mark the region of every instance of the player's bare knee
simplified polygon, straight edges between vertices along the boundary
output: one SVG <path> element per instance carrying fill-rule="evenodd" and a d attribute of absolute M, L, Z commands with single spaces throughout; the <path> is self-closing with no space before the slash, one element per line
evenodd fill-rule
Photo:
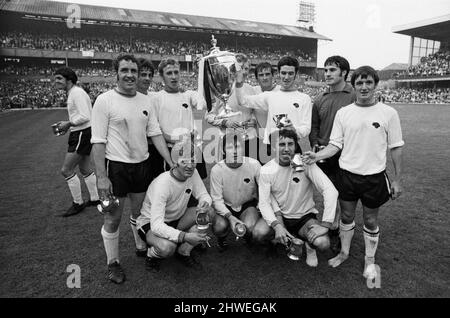
<path fill-rule="evenodd" d="M 120 215 L 118 216 L 117 216 L 110 214 L 105 214 L 104 219 L 104 226 L 109 229 L 110 229 L 114 232 L 116 232 L 119 228 L 121 219 Z"/>
<path fill-rule="evenodd" d="M 80 172 L 83 176 L 84 177 L 88 177 L 93 171 L 89 169 L 86 169 L 80 166 L 79 167 Z"/>
<path fill-rule="evenodd" d="M 344 224 L 351 224 L 353 222 L 354 218 L 354 213 L 346 211 L 342 211 L 341 215 L 341 219 Z"/>
<path fill-rule="evenodd" d="M 160 257 L 165 258 L 169 257 L 174 254 L 177 246 L 175 243 L 165 240 L 160 242 L 159 243 L 155 248 L 157 251 L 157 253 Z"/>
<path fill-rule="evenodd" d="M 73 176 L 75 172 L 73 169 L 69 169 L 68 167 L 64 166 L 63 166 L 60 171 L 62 175 L 66 178 Z"/>
<path fill-rule="evenodd" d="M 213 225 L 213 229 L 214 233 L 218 236 L 223 236 L 228 231 L 229 223 L 225 218 L 219 215 L 217 215 L 215 221 Z"/>
<path fill-rule="evenodd" d="M 378 221 L 376 217 L 377 216 L 364 216 L 364 224 L 367 229 L 372 230 L 376 230 L 378 226 Z"/>
<path fill-rule="evenodd" d="M 255 226 L 253 229 L 252 234 L 253 239 L 257 242 L 260 243 L 262 243 L 268 240 L 269 238 L 270 232 L 270 228 L 268 232 L 268 230 L 262 227 Z"/>
<path fill-rule="evenodd" d="M 319 237 L 314 240 L 313 245 L 318 249 L 322 251 L 329 249 L 330 245 L 330 241 L 328 235 L 324 235 Z"/>

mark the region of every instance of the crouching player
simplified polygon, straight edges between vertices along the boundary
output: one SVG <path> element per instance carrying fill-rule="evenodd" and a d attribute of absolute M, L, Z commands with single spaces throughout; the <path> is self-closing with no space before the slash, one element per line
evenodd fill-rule
<path fill-rule="evenodd" d="M 194 147 L 190 141 L 183 141 L 176 144 L 172 150 L 172 159 L 175 165 L 171 170 L 161 174 L 150 184 L 141 210 L 141 214 L 137 220 L 138 233 L 142 239 L 146 241 L 149 247 L 147 251 L 146 268 L 151 271 L 158 271 L 160 267 L 160 260 L 174 255 L 186 266 L 195 269 L 202 269 L 201 264 L 191 256 L 191 252 L 194 247 L 208 239 L 206 232 L 201 232 L 197 229 L 196 220 L 196 212 L 198 208 L 207 209 L 210 220 L 214 222 L 215 213 L 211 206 L 212 201 L 196 169 L 196 164 L 201 156 L 201 152 L 199 148 Z M 186 208 L 191 194 L 199 201 L 198 206 Z"/>
<path fill-rule="evenodd" d="M 325 250 L 329 248 L 330 243 L 328 235 L 328 231 L 334 220 L 338 195 L 337 191 L 329 179 L 316 164 L 305 167 L 305 171 L 296 171 L 291 166 L 291 162 L 294 156 L 297 142 L 297 135 L 294 130 L 282 129 L 271 134 L 270 139 L 272 147 L 272 153 L 276 154 L 274 158 L 261 168 L 259 182 L 259 206 L 264 220 L 259 221 L 255 226 L 254 235 L 261 242 L 275 238 L 276 242 L 287 245 L 289 240 L 297 236 L 306 243 L 307 265 L 315 268 L 318 264 L 317 256 L 315 249 Z M 318 221 L 316 217 L 318 213 L 313 198 L 313 185 L 323 197 L 324 207 L 322 222 Z M 279 206 L 279 211 L 273 211 L 275 205 Z M 271 200 L 276 200 L 276 205 L 271 202 Z"/>
<path fill-rule="evenodd" d="M 222 140 L 222 148 L 225 159 L 219 162 L 212 168 L 210 178 L 211 192 L 211 196 L 213 200 L 213 205 L 217 213 L 215 231 L 218 241 L 219 250 L 224 251 L 227 247 L 226 238 L 230 229 L 236 229 L 237 224 L 244 224 L 247 230 L 244 237 L 249 244 L 254 227 L 260 216 L 256 207 L 258 203 L 257 198 L 257 182 L 261 166 L 257 160 L 244 156 L 244 141 L 241 135 L 232 132 L 225 134 Z"/>

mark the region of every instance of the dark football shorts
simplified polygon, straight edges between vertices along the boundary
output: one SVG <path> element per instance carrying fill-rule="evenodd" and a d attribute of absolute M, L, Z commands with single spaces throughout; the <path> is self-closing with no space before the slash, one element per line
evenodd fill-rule
<path fill-rule="evenodd" d="M 113 194 L 117 197 L 125 197 L 129 193 L 141 193 L 146 192 L 152 180 L 152 174 L 149 166 L 148 159 L 139 163 L 127 163 L 114 161 L 106 159 L 107 174 L 112 184 L 113 190 Z"/>
<path fill-rule="evenodd" d="M 138 234 L 143 241 L 146 242 L 146 234 L 151 230 L 151 226 L 150 223 L 147 223 L 138 229 Z M 176 229 L 180 220 L 181 219 L 179 219 L 166 223 L 167 225 Z"/>
<path fill-rule="evenodd" d="M 149 155 L 149 160 L 148 162 L 152 173 L 154 178 L 158 177 L 159 175 L 165 171 L 165 161 L 156 148 L 153 144 L 148 145 Z"/>
<path fill-rule="evenodd" d="M 284 218 L 283 216 L 283 220 L 285 227 L 289 232 L 290 233 L 295 236 L 299 236 L 300 238 L 305 241 L 308 241 L 306 237 L 302 237 L 300 236 L 299 235 L 300 229 L 311 219 L 317 219 L 317 218 L 316 214 L 312 213 L 308 213 L 299 219 L 292 219 Z"/>
<path fill-rule="evenodd" d="M 340 169 L 337 176 L 337 182 L 336 186 L 339 193 L 339 198 L 344 201 L 357 201 L 360 199 L 364 207 L 373 209 L 378 208 L 389 200 L 390 196 L 390 183 L 387 175 L 385 171 L 375 174 L 366 176 L 355 174 L 345 170 Z"/>
<path fill-rule="evenodd" d="M 339 166 L 339 160 L 341 152 L 338 152 L 338 153 L 331 157 L 324 160 L 324 162 L 318 162 L 316 163 L 319 168 L 326 174 L 333 184 L 334 185 L 336 185 L 337 179 L 337 175 L 340 169 Z"/>
<path fill-rule="evenodd" d="M 250 207 L 254 207 L 256 208 L 258 204 L 258 201 L 255 199 L 252 200 L 247 202 L 243 204 L 240 211 L 236 211 L 231 208 L 231 206 L 225 205 L 232 214 L 234 216 L 238 218 L 240 218 L 241 214 L 248 208 Z"/>
<path fill-rule="evenodd" d="M 80 155 L 85 156 L 89 156 L 92 148 L 92 145 L 90 141 L 91 137 L 91 127 L 89 127 L 82 130 L 71 132 L 70 133 L 68 141 L 68 152 L 71 153 L 75 152 Z"/>

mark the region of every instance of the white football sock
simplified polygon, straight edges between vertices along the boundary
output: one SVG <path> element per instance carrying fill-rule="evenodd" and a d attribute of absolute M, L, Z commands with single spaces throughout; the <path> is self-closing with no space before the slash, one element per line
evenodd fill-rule
<path fill-rule="evenodd" d="M 374 258 L 375 256 L 379 240 L 379 227 L 378 227 L 374 230 L 370 230 L 364 226 L 363 231 L 364 240 L 365 244 L 365 256 L 369 258 Z"/>
<path fill-rule="evenodd" d="M 340 231 L 339 235 L 341 242 L 341 250 L 339 254 L 333 258 L 328 261 L 329 265 L 334 268 L 339 266 L 348 258 L 350 249 L 351 241 L 354 234 L 355 223 L 354 221 L 350 224 L 344 224 L 341 220 L 340 222 Z"/>
<path fill-rule="evenodd" d="M 91 201 L 95 201 L 99 200 L 98 191 L 97 192 L 96 181 L 96 176 L 94 172 L 93 172 L 87 176 L 84 177 L 85 183 L 89 192 Z"/>
<path fill-rule="evenodd" d="M 114 262 L 115 261 L 119 262 L 119 229 L 114 233 L 107 233 L 103 226 L 101 230 L 101 234 L 103 238 L 103 239 L 105 250 L 107 257 L 107 263 L 108 265 Z"/>
<path fill-rule="evenodd" d="M 66 180 L 74 202 L 78 204 L 83 204 L 84 201 L 83 201 L 81 189 L 80 181 L 76 173 L 73 174 L 73 175 L 67 178 L 66 179 Z"/>
<path fill-rule="evenodd" d="M 341 253 L 346 254 L 344 255 L 349 255 L 350 248 L 352 239 L 354 234 L 355 223 L 354 221 L 350 224 L 345 224 L 340 221 L 340 232 L 339 236 L 341 240 Z"/>
<path fill-rule="evenodd" d="M 147 248 L 147 244 L 141 238 L 138 233 L 138 231 L 136 227 L 136 219 L 134 219 L 131 215 L 130 217 L 130 224 L 133 234 L 135 241 L 136 249 L 140 250 L 144 250 Z"/>

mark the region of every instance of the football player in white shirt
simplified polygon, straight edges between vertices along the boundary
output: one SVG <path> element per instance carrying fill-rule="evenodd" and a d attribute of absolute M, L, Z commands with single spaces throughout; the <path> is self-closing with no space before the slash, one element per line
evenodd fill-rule
<path fill-rule="evenodd" d="M 155 69 L 152 62 L 148 59 L 142 57 L 137 59 L 139 66 L 139 74 L 137 87 L 137 91 L 145 95 L 147 95 L 150 100 L 157 93 L 149 90 L 152 83 L 154 75 Z M 152 180 L 164 171 L 165 164 L 165 160 L 161 156 L 156 148 L 153 143 L 150 137 L 148 137 L 149 164 L 153 175 Z"/>
<path fill-rule="evenodd" d="M 172 159 L 176 164 L 171 170 L 163 173 L 156 178 L 149 187 L 137 222 L 140 236 L 149 246 L 146 261 L 146 269 L 154 272 L 159 271 L 161 260 L 174 255 L 186 266 L 195 269 L 202 269 L 201 265 L 191 254 L 192 249 L 197 245 L 203 243 L 208 239 L 206 231 L 198 229 L 196 223 L 197 209 L 206 209 L 213 227 L 215 223 L 215 213 L 211 206 L 212 201 L 196 169 L 196 163 L 201 157 L 201 151 L 190 142 L 183 141 L 175 144 L 172 150 Z M 188 207 L 188 202 L 192 194 L 199 202 L 197 207 Z"/>
<path fill-rule="evenodd" d="M 256 207 L 258 203 L 257 196 L 258 190 L 257 183 L 261 166 L 257 160 L 244 156 L 244 142 L 241 135 L 236 132 L 225 134 L 222 141 L 222 149 L 226 159 L 219 162 L 211 169 L 210 176 L 210 180 L 211 196 L 213 200 L 213 205 L 217 213 L 217 225 L 215 229 L 215 233 L 218 239 L 219 250 L 224 251 L 227 247 L 226 237 L 230 229 L 236 229 L 236 224 L 244 224 L 247 230 L 244 237 L 249 244 L 255 224 L 261 216 Z"/>
<path fill-rule="evenodd" d="M 283 129 L 278 131 L 274 131 L 270 136 L 272 148 L 275 157 L 261 168 L 259 182 L 259 208 L 264 219 L 257 222 L 254 231 L 255 239 L 262 242 L 274 239 L 277 242 L 287 246 L 289 240 L 296 236 L 306 242 L 306 264 L 315 268 L 318 264 L 315 249 L 325 250 L 329 248 L 329 238 L 327 234 L 329 229 L 332 225 L 335 215 L 338 193 L 329 179 L 317 165 L 306 166 L 304 171 L 297 171 L 290 165 L 295 153 L 295 149 L 298 142 L 296 133 L 289 129 Z M 324 203 L 322 221 L 317 220 L 317 211 L 313 197 L 313 190 L 314 186 L 323 197 Z"/>
<path fill-rule="evenodd" d="M 263 110 L 268 112 L 264 136 L 264 143 L 269 143 L 269 136 L 271 132 L 278 129 L 275 123 L 275 116 L 282 114 L 288 115 L 283 127 L 294 127 L 299 139 L 307 137 L 311 130 L 312 103 L 310 97 L 306 94 L 298 92 L 295 81 L 298 75 L 299 69 L 299 64 L 297 59 L 289 56 L 285 56 L 278 61 L 278 70 L 281 80 L 280 91 L 274 91 L 262 92 L 261 94 L 250 96 L 246 96 L 243 90 L 243 74 L 242 70 L 238 71 L 236 75 L 236 94 L 240 105 L 250 108 Z"/>
<path fill-rule="evenodd" d="M 157 118 L 164 137 L 168 145 L 169 149 L 176 143 L 180 141 L 182 137 L 193 132 L 197 134 L 197 129 L 194 122 L 193 108 L 202 109 L 205 102 L 203 98 L 195 91 L 188 90 L 186 91 L 181 90 L 180 83 L 180 66 L 177 60 L 168 58 L 162 60 L 158 67 L 158 71 L 164 83 L 164 89 L 158 92 L 152 96 L 152 103 L 155 107 Z M 202 179 L 207 177 L 206 165 L 203 159 L 197 165 L 197 169 Z"/>
<path fill-rule="evenodd" d="M 113 195 L 119 199 L 119 206 L 104 214 L 104 224 L 101 231 L 107 256 L 108 276 L 113 283 L 122 284 L 125 280 L 125 275 L 120 265 L 119 258 L 119 228 L 126 197 L 130 198 L 131 213 L 134 220 L 139 216 L 141 207 L 152 176 L 148 162 L 149 156 L 147 138 L 149 136 L 168 164 L 172 165 L 170 155 L 160 129 L 153 109 L 150 104 L 150 100 L 144 95 L 136 91 L 139 71 L 138 61 L 131 55 L 121 55 L 113 62 L 117 73 L 117 85 L 115 89 L 99 95 L 93 108 L 92 121 L 92 143 L 97 176 L 97 187 L 101 201 Z M 147 250 L 146 243 L 139 237 L 135 225 L 131 223 L 138 256 Z"/>
<path fill-rule="evenodd" d="M 70 129 L 70 133 L 68 141 L 69 146 L 61 171 L 67 183 L 73 199 L 72 206 L 62 216 L 66 217 L 79 213 L 87 206 L 96 206 L 99 202 L 96 184 L 96 177 L 90 163 L 90 155 L 92 147 L 90 142 L 91 136 L 91 119 L 92 107 L 89 95 L 81 88 L 76 85 L 78 79 L 76 73 L 71 69 L 67 67 L 62 67 L 55 71 L 55 86 L 59 89 L 64 89 L 67 93 L 67 108 L 69 116 L 69 121 L 62 121 L 58 123 L 60 131 L 66 132 Z M 90 201 L 84 202 L 82 196 L 80 180 L 75 171 L 78 165 L 90 195 Z"/>
<path fill-rule="evenodd" d="M 371 66 L 362 66 L 354 71 L 351 82 L 356 94 L 356 102 L 337 111 L 334 122 L 328 147 L 317 153 L 307 152 L 303 158 L 306 163 L 313 163 L 319 160 L 331 157 L 342 149 L 339 161 L 340 170 L 337 176 L 336 184 L 338 189 L 341 209 L 340 236 L 341 242 L 341 251 L 336 257 L 329 260 L 329 266 L 337 267 L 348 258 L 355 225 L 354 218 L 357 203 L 360 199 L 363 207 L 365 254 L 365 265 L 363 276 L 371 280 L 377 278 L 378 272 L 375 263 L 375 255 L 379 240 L 378 212 L 381 206 L 391 198 L 396 199 L 401 195 L 402 149 L 404 144 L 399 117 L 395 109 L 376 100 L 375 93 L 379 79 L 377 72 Z M 391 155 L 395 174 L 391 185 L 386 174 L 386 153 L 388 149 Z"/>

